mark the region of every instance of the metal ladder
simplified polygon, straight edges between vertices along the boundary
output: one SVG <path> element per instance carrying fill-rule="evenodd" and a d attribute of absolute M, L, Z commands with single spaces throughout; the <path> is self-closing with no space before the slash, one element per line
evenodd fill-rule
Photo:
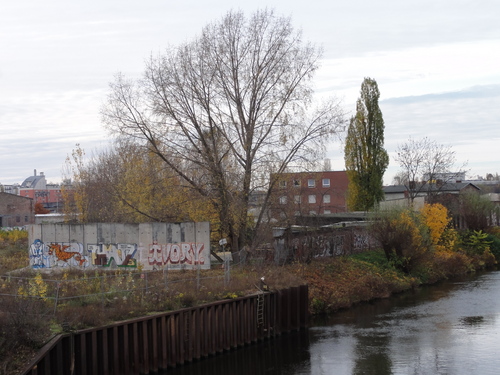
<path fill-rule="evenodd" d="M 264 323 L 264 293 L 262 292 L 257 295 L 257 322 L 258 326 L 262 326 Z"/>

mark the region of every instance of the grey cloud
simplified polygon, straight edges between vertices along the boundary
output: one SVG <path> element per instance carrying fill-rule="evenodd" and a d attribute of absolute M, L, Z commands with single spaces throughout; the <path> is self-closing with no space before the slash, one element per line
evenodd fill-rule
<path fill-rule="evenodd" d="M 383 100 L 381 103 L 392 104 L 406 104 L 430 102 L 455 100 L 464 99 L 496 98 L 500 96 L 500 84 L 474 86 L 460 91 L 439 93 L 416 96 L 397 97 Z"/>

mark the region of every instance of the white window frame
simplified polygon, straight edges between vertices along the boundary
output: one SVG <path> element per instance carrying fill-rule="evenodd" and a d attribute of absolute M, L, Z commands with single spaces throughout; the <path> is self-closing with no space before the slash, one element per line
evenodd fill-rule
<path fill-rule="evenodd" d="M 327 204 L 331 203 L 331 198 L 330 194 L 325 194 L 323 197 L 323 203 Z"/>
<path fill-rule="evenodd" d="M 330 179 L 328 178 L 323 178 L 322 181 L 322 187 L 327 188 L 325 187 L 330 187 Z"/>
<path fill-rule="evenodd" d="M 316 186 L 315 179 L 308 179 L 308 187 L 310 188 L 314 188 Z"/>
<path fill-rule="evenodd" d="M 310 194 L 308 197 L 308 203 L 311 204 L 316 204 L 316 195 L 314 194 Z"/>

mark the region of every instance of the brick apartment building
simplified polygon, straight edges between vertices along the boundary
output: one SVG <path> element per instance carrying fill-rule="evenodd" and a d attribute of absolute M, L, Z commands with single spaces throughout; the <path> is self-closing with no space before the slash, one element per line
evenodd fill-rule
<path fill-rule="evenodd" d="M 34 223 L 35 216 L 34 213 L 34 204 L 33 200 L 29 198 L 3 192 L 0 192 L 0 227 L 18 227 Z"/>
<path fill-rule="evenodd" d="M 284 219 L 289 220 L 294 217 L 316 215 L 325 215 L 337 213 L 347 212 L 346 196 L 348 188 L 348 179 L 345 171 L 324 171 L 320 172 L 281 173 L 279 176 L 273 175 L 272 178 L 278 178 L 276 186 L 274 190 L 271 211 L 271 216 L 279 221 Z"/>

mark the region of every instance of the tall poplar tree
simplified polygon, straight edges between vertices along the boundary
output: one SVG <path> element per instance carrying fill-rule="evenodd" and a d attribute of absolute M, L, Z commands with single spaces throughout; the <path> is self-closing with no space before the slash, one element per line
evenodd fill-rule
<path fill-rule="evenodd" d="M 380 94 L 376 80 L 369 78 L 365 78 L 361 86 L 360 96 L 357 101 L 356 110 L 356 115 L 350 119 L 345 147 L 345 164 L 349 182 L 349 191 L 347 199 L 349 209 L 357 211 L 366 211 L 371 209 L 384 198 L 383 191 L 383 176 L 389 162 L 387 151 L 383 148 L 384 142 L 384 121 L 378 102 Z"/>

